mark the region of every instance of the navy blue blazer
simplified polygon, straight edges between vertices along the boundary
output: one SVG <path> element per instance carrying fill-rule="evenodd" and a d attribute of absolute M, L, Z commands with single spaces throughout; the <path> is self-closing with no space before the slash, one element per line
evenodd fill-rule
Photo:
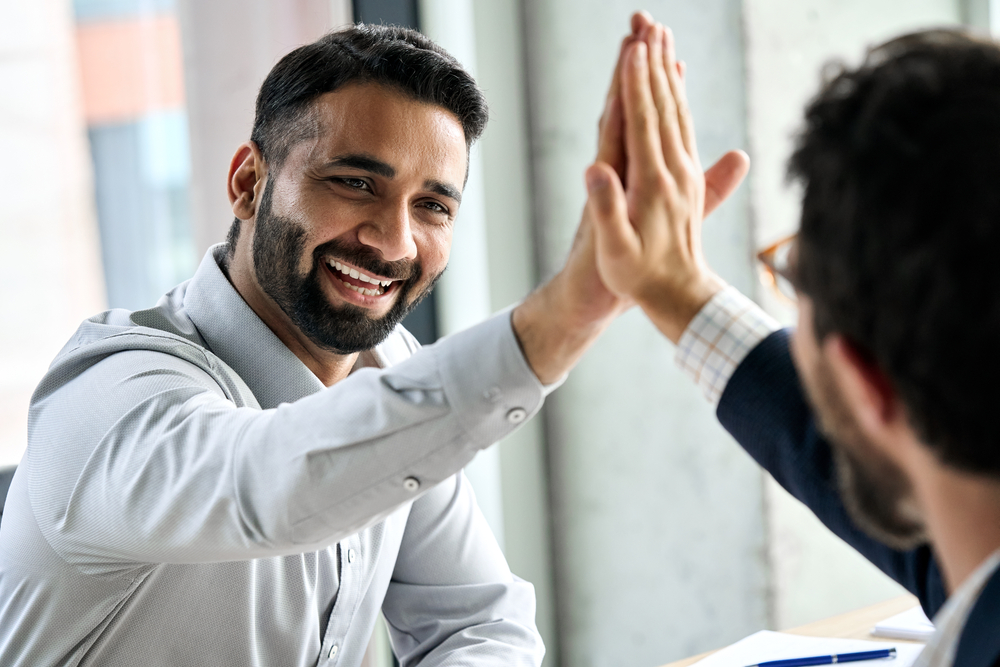
<path fill-rule="evenodd" d="M 928 545 L 904 552 L 890 548 L 863 533 L 851 520 L 839 496 L 829 444 L 818 431 L 797 376 L 789 350 L 789 330 L 774 332 L 756 347 L 738 367 L 726 387 L 716 412 L 720 422 L 759 464 L 765 468 L 785 489 L 811 509 L 826 526 L 917 597 L 928 616 L 933 617 L 947 598 L 939 567 Z M 962 634 L 955 663 L 956 667 L 1000 667 L 1000 574 L 998 570 L 987 584 L 972 611 Z"/>

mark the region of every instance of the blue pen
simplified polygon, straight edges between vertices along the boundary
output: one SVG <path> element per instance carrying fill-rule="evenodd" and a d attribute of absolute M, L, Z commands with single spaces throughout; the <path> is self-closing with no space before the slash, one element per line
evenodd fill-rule
<path fill-rule="evenodd" d="M 767 661 L 748 666 L 749 667 L 804 667 L 812 665 L 819 665 L 892 658 L 896 658 L 896 648 L 889 648 L 880 650 L 809 657 L 801 658 Z"/>

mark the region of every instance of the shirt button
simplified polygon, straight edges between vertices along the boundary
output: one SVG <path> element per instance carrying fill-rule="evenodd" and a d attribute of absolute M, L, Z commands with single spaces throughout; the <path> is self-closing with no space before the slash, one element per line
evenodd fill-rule
<path fill-rule="evenodd" d="M 334 644 L 331 648 L 329 654 L 329 658 L 332 659 L 335 657 L 339 649 L 338 645 Z"/>
<path fill-rule="evenodd" d="M 410 492 L 414 492 L 419 489 L 420 483 L 416 478 L 412 477 L 408 477 L 403 481 L 403 485 L 404 489 Z"/>
<path fill-rule="evenodd" d="M 356 551 L 353 549 L 349 549 L 348 554 L 348 563 L 352 563 L 355 561 L 356 557 Z"/>
<path fill-rule="evenodd" d="M 506 418 L 509 423 L 516 424 L 522 423 L 527 417 L 527 412 L 525 409 L 518 407 L 519 408 L 514 408 L 507 412 Z"/>

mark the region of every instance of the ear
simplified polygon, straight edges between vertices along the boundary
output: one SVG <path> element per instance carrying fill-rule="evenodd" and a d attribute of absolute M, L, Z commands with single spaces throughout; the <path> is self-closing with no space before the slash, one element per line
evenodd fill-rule
<path fill-rule="evenodd" d="M 235 216 L 243 221 L 253 218 L 256 213 L 257 205 L 263 188 L 266 175 L 266 165 L 258 147 L 254 142 L 250 141 L 243 144 L 238 148 L 230 164 L 227 186 L 227 192 Z"/>
<path fill-rule="evenodd" d="M 854 414 L 860 427 L 873 437 L 905 424 L 905 415 L 897 393 L 885 373 L 865 355 L 859 352 L 854 345 L 840 334 L 831 333 L 822 342 L 822 353 L 825 357 L 847 405 Z"/>

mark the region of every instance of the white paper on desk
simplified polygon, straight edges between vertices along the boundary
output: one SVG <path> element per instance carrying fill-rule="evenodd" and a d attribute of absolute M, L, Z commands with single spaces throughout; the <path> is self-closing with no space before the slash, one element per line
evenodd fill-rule
<path fill-rule="evenodd" d="M 809 637 L 769 631 L 760 631 L 695 663 L 696 667 L 744 667 L 766 661 L 866 651 L 895 647 L 898 653 L 895 660 L 878 660 L 849 663 L 853 665 L 883 665 L 887 667 L 910 667 L 923 648 L 922 644 L 875 642 L 863 640 Z"/>
<path fill-rule="evenodd" d="M 927 642 L 935 632 L 935 628 L 919 605 L 911 609 L 891 617 L 875 625 L 871 632 L 873 636 L 888 638 L 908 639 Z"/>

